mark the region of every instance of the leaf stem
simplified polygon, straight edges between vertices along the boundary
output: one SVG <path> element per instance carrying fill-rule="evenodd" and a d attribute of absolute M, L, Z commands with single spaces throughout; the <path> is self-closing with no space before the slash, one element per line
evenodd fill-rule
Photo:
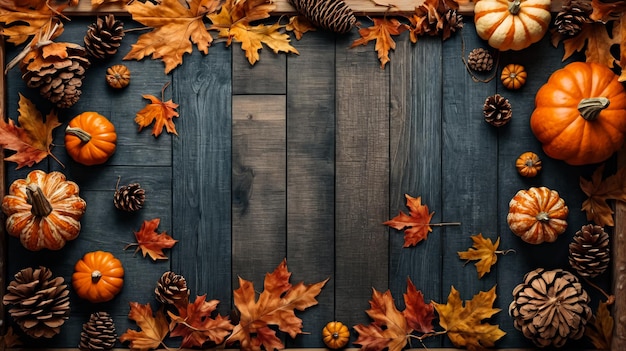
<path fill-rule="evenodd" d="M 583 277 L 584 280 L 591 286 L 597 290 L 607 298 L 607 305 L 612 305 L 615 301 L 615 296 L 613 295 L 609 295 L 606 291 L 596 284 L 590 281 L 587 277 Z"/>
<path fill-rule="evenodd" d="M 510 253 L 515 253 L 517 252 L 513 249 L 509 249 L 505 250 L 497 250 L 493 253 L 498 254 L 506 255 Z"/>
<path fill-rule="evenodd" d="M 461 222 L 444 222 L 440 223 L 431 223 L 427 225 L 432 226 L 439 226 L 437 227 L 446 226 L 460 226 L 461 224 Z"/>

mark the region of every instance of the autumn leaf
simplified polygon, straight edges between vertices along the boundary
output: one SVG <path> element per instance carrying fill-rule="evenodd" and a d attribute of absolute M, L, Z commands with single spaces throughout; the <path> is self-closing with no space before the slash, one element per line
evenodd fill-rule
<path fill-rule="evenodd" d="M 434 318 L 434 308 L 432 304 L 426 304 L 422 292 L 416 289 L 416 288 L 410 279 L 407 279 L 407 290 L 404 294 L 405 308 L 403 314 L 406 319 L 409 326 L 415 331 L 422 333 L 429 333 L 434 331 L 432 322 Z"/>
<path fill-rule="evenodd" d="M 252 282 L 239 277 L 239 288 L 233 291 L 234 304 L 239 314 L 239 321 L 226 341 L 228 345 L 239 342 L 241 351 L 259 351 L 262 345 L 266 350 L 282 349 L 284 346 L 271 326 L 275 326 L 280 330 L 288 334 L 293 338 L 302 333 L 302 320 L 295 315 L 295 310 L 302 311 L 318 303 L 316 299 L 328 279 L 314 284 L 307 285 L 301 282 L 293 286 L 289 282 L 291 274 L 287 269 L 286 259 L 271 273 L 267 273 L 264 280 L 264 290 L 257 296 Z"/>
<path fill-rule="evenodd" d="M 497 250 L 500 243 L 500 238 L 499 236 L 494 244 L 490 238 L 484 238 L 480 232 L 479 234 L 471 236 L 474 245 L 466 251 L 457 252 L 460 258 L 468 261 L 473 260 L 478 260 L 475 264 L 478 274 L 479 279 L 483 277 L 485 274 L 490 272 L 492 266 L 496 264 L 497 260 L 497 254 L 505 254 L 513 250 Z"/>
<path fill-rule="evenodd" d="M 31 167 L 32 165 L 41 161 L 49 155 L 52 155 L 50 148 L 53 139 L 52 133 L 55 128 L 61 125 L 55 112 L 50 112 L 46 117 L 45 123 L 41 114 L 30 100 L 19 94 L 18 111 L 18 122 L 20 126 L 17 126 L 11 119 L 6 122 L 0 117 L 0 146 L 9 150 L 15 151 L 15 153 L 5 158 L 5 161 L 16 162 L 18 169 L 25 166 Z"/>
<path fill-rule="evenodd" d="M 130 342 L 130 349 L 134 351 L 145 351 L 158 348 L 162 343 L 169 331 L 167 321 L 162 310 L 157 311 L 154 317 L 150 304 L 142 305 L 136 302 L 130 302 L 130 310 L 128 318 L 136 322 L 141 331 L 129 329 L 119 338 L 121 342 Z"/>
<path fill-rule="evenodd" d="M 126 7 L 133 20 L 153 29 L 152 31 L 141 35 L 128 53 L 123 59 L 128 60 L 132 59 L 139 60 L 151 55 L 153 59 L 160 59 L 164 62 L 166 75 L 183 62 L 183 54 L 192 52 L 194 43 L 200 52 L 207 54 L 213 39 L 203 20 L 205 16 L 217 10 L 220 4 L 221 0 L 191 0 L 187 1 L 169 0 L 162 0 L 157 3 L 136 1 Z"/>
<path fill-rule="evenodd" d="M 591 341 L 596 349 L 601 350 L 609 350 L 611 345 L 614 324 L 614 320 L 610 313 L 607 303 L 601 301 L 597 311 L 592 320 L 592 323 L 588 323 L 585 329 L 585 334 Z"/>
<path fill-rule="evenodd" d="M 61 2 L 52 2 L 45 0 L 16 1 L 12 0 L 0 0 L 0 23 L 3 23 L 1 30 L 3 36 L 7 37 L 7 41 L 17 45 L 24 43 L 30 37 L 34 37 L 33 45 L 38 41 L 35 37 L 47 32 L 51 31 L 55 24 L 59 24 L 55 36 L 60 35 L 62 30 L 58 17 L 68 5 Z"/>
<path fill-rule="evenodd" d="M 0 336 L 0 350 L 6 350 L 4 349 L 14 348 L 17 346 L 22 345 L 21 341 L 19 340 L 19 336 L 17 335 L 13 332 L 13 327 L 9 326 L 6 331 L 5 335 Z"/>
<path fill-rule="evenodd" d="M 371 41 L 376 40 L 375 49 L 378 53 L 378 57 L 381 63 L 381 68 L 384 68 L 386 64 L 390 61 L 389 54 L 389 50 L 395 50 L 396 44 L 392 36 L 397 36 L 409 28 L 408 25 L 402 23 L 398 20 L 394 18 L 390 19 L 386 18 L 378 18 L 376 17 L 372 19 L 373 21 L 373 26 L 359 29 L 359 33 L 362 38 L 357 39 L 352 43 L 351 48 L 361 45 L 366 45 Z"/>
<path fill-rule="evenodd" d="M 316 28 L 306 17 L 298 15 L 299 16 L 294 16 L 290 17 L 289 22 L 284 28 L 288 31 L 292 31 L 294 34 L 297 40 L 299 40 L 302 38 L 303 34 L 309 31 L 315 31 Z"/>
<path fill-rule="evenodd" d="M 592 221 L 598 225 L 603 226 L 614 226 L 613 211 L 607 202 L 609 200 L 626 201 L 626 168 L 622 167 L 615 174 L 603 179 L 604 165 L 600 165 L 593 173 L 590 180 L 580 177 L 579 185 L 588 198 L 583 201 L 582 210 L 586 212 L 586 216 L 587 220 Z"/>
<path fill-rule="evenodd" d="M 116 5 L 121 8 L 123 8 L 128 4 L 131 2 L 127 0 L 91 0 L 91 5 L 94 9 L 95 8 L 105 5 Z M 78 3 L 78 0 L 74 0 L 77 1 Z"/>
<path fill-rule="evenodd" d="M 614 35 L 610 38 L 606 25 L 599 22 L 583 23 L 581 30 L 576 36 L 569 38 L 563 40 L 563 37 L 555 31 L 552 36 L 552 41 L 555 46 L 562 40 L 564 47 L 564 51 L 563 60 L 565 60 L 575 53 L 584 51 L 586 62 L 594 62 L 603 64 L 609 67 L 613 67 L 616 60 L 610 50 L 611 46 L 615 44 L 619 44 L 619 38 Z"/>
<path fill-rule="evenodd" d="M 463 27 L 463 22 L 458 22 L 455 27 L 449 23 L 447 16 L 457 16 L 454 11 L 458 9 L 459 5 L 455 0 L 425 0 L 421 5 L 417 6 L 414 13 L 407 17 L 410 23 L 409 30 L 411 43 L 416 43 L 419 36 L 428 35 L 433 36 L 441 34 L 443 40 L 447 39 L 457 30 Z"/>
<path fill-rule="evenodd" d="M 195 302 L 181 306 L 177 305 L 178 315 L 168 311 L 168 314 L 171 320 L 170 327 L 171 332 L 170 336 L 175 337 L 179 336 L 183 337 L 180 347 L 185 348 L 200 347 L 204 344 L 210 341 L 220 345 L 233 328 L 228 318 L 218 314 L 215 318 L 210 317 L 217 307 L 219 301 L 215 300 L 206 301 L 206 295 L 196 297 Z"/>
<path fill-rule="evenodd" d="M 589 17 L 595 21 L 608 22 L 613 15 L 619 14 L 626 11 L 626 1 L 616 1 L 606 2 L 598 0 L 592 0 L 591 4 L 593 11 Z"/>
<path fill-rule="evenodd" d="M 490 318 L 501 310 L 497 308 L 493 308 L 493 304 L 496 298 L 495 286 L 487 292 L 480 292 L 464 304 L 460 297 L 460 293 L 452 286 L 446 305 L 433 302 L 434 307 L 438 314 L 440 326 L 445 329 L 446 333 L 453 344 L 457 347 L 462 348 L 466 348 L 471 351 L 476 350 L 483 350 L 486 348 L 494 346 L 496 341 L 503 337 L 506 333 L 500 329 L 498 325 L 492 325 L 483 321 Z"/>
<path fill-rule="evenodd" d="M 460 225 L 460 223 L 430 223 L 434 212 L 430 213 L 427 205 L 421 205 L 421 197 L 414 198 L 407 194 L 405 194 L 406 204 L 410 211 L 408 216 L 401 211 L 397 216 L 383 223 L 383 224 L 391 227 L 397 230 L 404 230 L 405 235 L 403 248 L 417 245 L 418 243 L 427 238 L 428 233 L 432 232 L 432 226 L 455 225 Z"/>
<path fill-rule="evenodd" d="M 175 110 L 179 105 L 170 100 L 163 102 L 164 98 L 164 91 L 169 84 L 165 84 L 161 92 L 161 99 L 149 94 L 142 95 L 142 97 L 150 101 L 151 102 L 136 114 L 135 121 L 139 126 L 139 131 L 141 131 L 143 127 L 146 127 L 155 122 L 151 134 L 157 137 L 162 133 L 164 127 L 168 133 L 178 135 L 173 120 L 174 117 L 179 117 L 179 113 Z"/>
<path fill-rule="evenodd" d="M 167 257 L 162 250 L 166 248 L 172 248 L 178 240 L 175 240 L 170 236 L 164 232 L 160 234 L 156 232 L 160 222 L 160 218 L 156 218 L 149 221 L 144 221 L 139 231 L 134 232 L 137 242 L 128 245 L 123 249 L 126 249 L 132 246 L 137 246 L 136 252 L 141 250 L 144 258 L 147 254 L 154 260 L 167 259 Z"/>

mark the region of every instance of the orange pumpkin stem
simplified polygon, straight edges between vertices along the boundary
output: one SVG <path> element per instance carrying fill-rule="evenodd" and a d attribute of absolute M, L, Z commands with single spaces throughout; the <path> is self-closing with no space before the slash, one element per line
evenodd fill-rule
<path fill-rule="evenodd" d="M 82 141 L 80 142 L 86 143 L 90 141 L 91 139 L 91 135 L 87 132 L 84 130 L 80 128 L 74 128 L 67 126 L 65 133 L 73 135 L 77 137 Z"/>
<path fill-rule="evenodd" d="M 509 4 L 509 8 L 508 9 L 511 14 L 514 15 L 518 14 L 521 8 L 521 0 L 514 0 Z"/>
<path fill-rule="evenodd" d="M 53 210 L 52 206 L 49 201 L 45 196 L 41 188 L 35 184 L 31 184 L 26 187 L 27 202 L 31 205 L 31 212 L 34 216 L 41 217 L 45 217 L 49 215 Z"/>
<path fill-rule="evenodd" d="M 96 283 L 101 279 L 102 275 L 102 273 L 98 270 L 94 270 L 91 274 L 92 283 Z"/>
<path fill-rule="evenodd" d="M 605 97 L 596 97 L 592 98 L 586 98 L 580 101 L 577 108 L 581 115 L 585 120 L 591 121 L 597 119 L 597 118 L 601 111 L 608 107 L 610 103 L 609 99 Z"/>

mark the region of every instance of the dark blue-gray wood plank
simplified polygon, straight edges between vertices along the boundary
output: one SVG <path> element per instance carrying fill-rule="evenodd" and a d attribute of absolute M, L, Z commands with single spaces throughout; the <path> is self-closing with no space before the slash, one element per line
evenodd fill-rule
<path fill-rule="evenodd" d="M 411 43 L 408 35 L 403 35 L 397 41 L 396 49 L 388 68 L 392 78 L 390 97 L 390 191 L 389 195 L 390 205 L 389 218 L 393 218 L 401 211 L 408 213 L 405 194 L 422 198 L 422 203 L 428 205 L 430 212 L 435 212 L 431 222 L 442 222 L 442 158 L 442 94 L 443 90 L 442 69 L 442 40 L 437 37 L 423 37 L 415 44 Z M 435 254 L 441 252 L 442 233 L 440 228 L 435 227 L 426 240 L 414 247 L 404 248 L 404 232 L 390 229 L 390 257 L 389 286 L 400 310 L 405 305 L 402 296 L 406 291 L 408 277 L 423 294 L 426 301 L 432 300 L 441 301 L 441 260 Z M 440 338 L 426 339 L 426 345 L 433 347 L 441 346 Z"/>
<path fill-rule="evenodd" d="M 321 32 L 313 32 L 306 35 L 296 44 L 301 56 L 289 57 L 287 61 L 287 76 L 290 77 L 287 87 L 287 256 L 293 282 L 303 281 L 308 284 L 330 278 L 318 298 L 318 305 L 298 314 L 303 320 L 305 334 L 298 336 L 294 341 L 288 340 L 288 347 L 322 347 L 323 343 L 319 334 L 325 323 L 334 319 L 334 289 L 335 283 L 334 270 L 335 256 L 334 243 L 335 237 L 334 226 L 335 90 L 334 36 Z"/>
<path fill-rule="evenodd" d="M 185 277 L 193 296 L 206 295 L 208 300 L 215 299 L 221 301 L 217 310 L 226 315 L 231 309 L 231 129 L 231 96 L 232 82 L 230 49 L 218 44 L 210 49 L 209 56 L 196 52 L 186 57 L 183 65 L 173 72 L 173 87 L 175 91 L 175 102 L 179 104 L 180 117 L 177 123 L 178 137 L 174 138 L 172 150 L 173 157 L 173 204 L 172 215 L 175 238 L 180 238 L 178 249 L 172 257 L 172 269 Z"/>
<path fill-rule="evenodd" d="M 382 224 L 389 216 L 389 88 L 390 82 L 389 69 L 382 70 L 372 46 L 361 46 L 351 49 L 349 44 L 359 36 L 354 31 L 337 39 L 336 62 L 336 118 L 335 241 L 336 258 L 335 271 L 336 286 L 335 293 L 336 318 L 351 326 L 361 323 L 369 324 L 370 320 L 364 311 L 368 309 L 373 287 L 382 292 L 388 289 L 389 245 L 389 231 Z"/>

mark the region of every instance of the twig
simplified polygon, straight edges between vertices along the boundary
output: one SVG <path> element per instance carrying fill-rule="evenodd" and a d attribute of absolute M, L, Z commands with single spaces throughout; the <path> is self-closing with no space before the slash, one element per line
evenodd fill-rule
<path fill-rule="evenodd" d="M 610 295 L 600 287 L 596 284 L 590 281 L 587 277 L 583 277 L 584 280 L 591 286 L 596 289 L 607 298 L 607 302 L 605 302 L 609 305 L 612 305 L 615 301 L 615 297 L 614 295 Z"/>

